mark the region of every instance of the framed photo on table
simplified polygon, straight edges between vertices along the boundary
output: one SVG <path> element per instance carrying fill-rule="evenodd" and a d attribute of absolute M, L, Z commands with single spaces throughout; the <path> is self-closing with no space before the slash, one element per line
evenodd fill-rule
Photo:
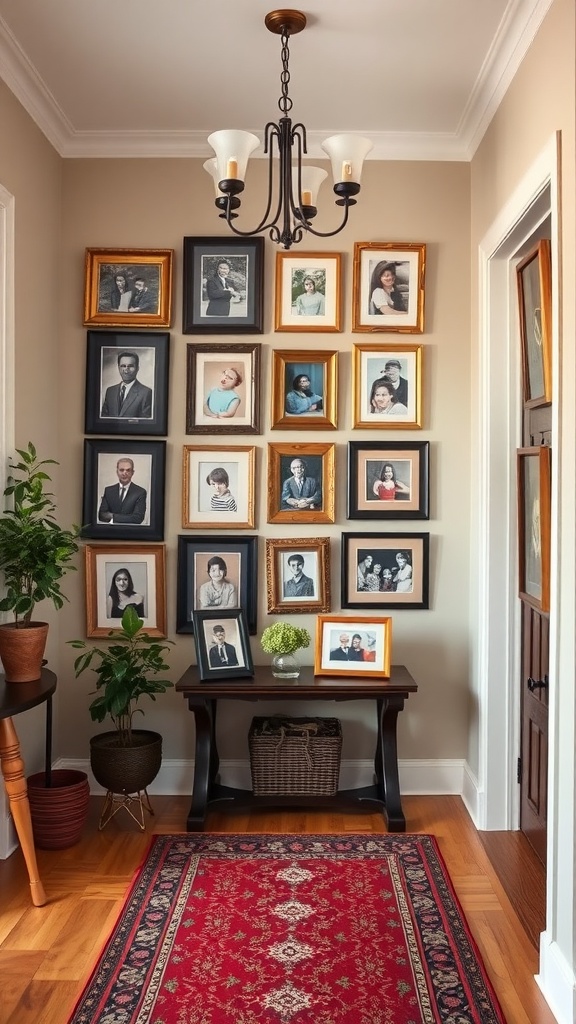
<path fill-rule="evenodd" d="M 85 260 L 84 325 L 137 328 L 150 327 L 169 327 L 171 323 L 172 276 L 173 249 L 120 249 L 86 248 Z"/>
<path fill-rule="evenodd" d="M 341 604 L 342 608 L 425 609 L 429 608 L 429 535 L 425 533 L 367 533 L 342 533 L 341 585 Z"/>
<path fill-rule="evenodd" d="M 274 350 L 272 372 L 272 429 L 304 429 L 308 430 L 325 429 L 336 429 L 337 364 L 338 352 L 332 351 Z"/>
<path fill-rule="evenodd" d="M 193 612 L 201 610 L 220 610 L 225 612 L 230 608 L 244 608 L 249 634 L 257 633 L 257 613 L 258 575 L 257 570 L 258 540 L 256 536 L 225 538 L 179 535 L 178 540 L 177 585 L 177 633 L 193 633 Z"/>
<path fill-rule="evenodd" d="M 211 529 L 253 528 L 255 519 L 254 486 L 255 446 L 233 446 L 225 448 L 221 445 L 208 445 L 198 446 L 188 445 L 183 447 L 183 471 L 182 524 L 184 529 L 204 527 Z"/>
<path fill-rule="evenodd" d="M 315 676 L 362 676 L 389 679 L 391 670 L 391 645 L 392 621 L 390 617 L 363 617 L 329 616 L 318 615 L 316 628 L 314 672 Z"/>
<path fill-rule="evenodd" d="M 219 344 L 187 345 L 186 414 L 186 434 L 260 434 L 260 367 L 261 347 L 259 343 L 246 344 Z"/>
<path fill-rule="evenodd" d="M 341 253 L 302 253 L 294 256 L 291 252 L 276 252 L 275 331 L 301 332 L 340 332 L 341 308 Z"/>
<path fill-rule="evenodd" d="M 169 349 L 169 333 L 88 331 L 87 335 L 86 391 L 85 398 L 85 430 L 86 434 L 167 435 Z"/>
<path fill-rule="evenodd" d="M 519 597 L 540 611 L 547 612 L 550 607 L 550 540 L 551 518 L 551 450 L 549 446 L 540 445 L 521 449 L 517 453 L 519 571 Z"/>
<path fill-rule="evenodd" d="M 422 333 L 424 329 L 424 290 L 426 245 L 417 243 L 396 243 L 356 242 L 354 248 L 353 285 L 353 331 L 368 332 Z"/>
<path fill-rule="evenodd" d="M 522 354 L 523 388 L 524 405 L 528 408 L 536 408 L 552 403 L 552 381 L 551 358 L 552 344 L 551 303 L 551 256 L 550 241 L 543 238 L 516 267 L 517 276 L 520 330 Z"/>
<path fill-rule="evenodd" d="M 266 565 L 268 613 L 281 613 L 288 614 L 330 611 L 330 539 L 330 538 L 266 539 Z"/>
<path fill-rule="evenodd" d="M 334 522 L 334 444 L 320 443 L 268 444 L 268 522 L 302 524 Z"/>
<path fill-rule="evenodd" d="M 241 333 L 260 334 L 263 330 L 264 238 L 259 238 L 224 237 L 185 237 L 183 241 L 183 333 Z"/>
<path fill-rule="evenodd" d="M 422 345 L 355 344 L 353 348 L 353 427 L 363 429 L 422 429 Z"/>
<path fill-rule="evenodd" d="M 245 616 L 242 609 L 230 610 L 223 612 L 211 610 L 194 611 L 193 619 L 194 638 L 199 675 L 202 681 L 216 682 L 221 679 L 250 677 L 254 675 L 254 670 Z"/>
<path fill-rule="evenodd" d="M 166 442 L 128 439 L 99 440 L 84 439 L 84 476 L 82 530 L 82 537 L 105 540 L 163 541 L 164 531 L 165 460 Z"/>
<path fill-rule="evenodd" d="M 164 545 L 100 545 L 85 545 L 86 593 L 86 637 L 106 637 L 111 630 L 121 629 L 121 619 L 126 606 L 131 604 L 144 624 L 144 628 L 150 636 L 166 637 L 165 549 Z"/>
<path fill-rule="evenodd" d="M 429 519 L 429 442 L 388 442 L 371 441 L 367 442 L 348 442 L 348 519 Z"/>

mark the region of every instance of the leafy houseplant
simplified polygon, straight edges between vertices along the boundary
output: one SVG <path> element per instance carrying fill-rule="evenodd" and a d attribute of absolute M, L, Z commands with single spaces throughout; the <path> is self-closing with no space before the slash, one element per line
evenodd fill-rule
<path fill-rule="evenodd" d="M 12 666 L 10 655 L 1 643 L 0 652 L 8 682 L 30 681 L 39 678 L 48 628 L 47 624 L 32 622 L 32 616 L 36 605 L 46 599 L 51 599 L 56 609 L 60 609 L 66 599 L 60 588 L 60 581 L 65 573 L 76 568 L 72 563 L 72 558 L 78 551 L 78 528 L 62 529 L 56 521 L 56 508 L 53 494 L 45 489 L 45 484 L 51 479 L 42 467 L 59 464 L 52 459 L 38 461 L 36 449 L 30 441 L 26 450 L 16 449 L 21 461 L 9 463 L 11 474 L 4 492 L 5 497 L 11 499 L 11 507 L 6 507 L 0 519 L 0 568 L 4 575 L 6 595 L 0 602 L 0 611 L 13 611 L 14 623 L 0 626 L 0 640 L 19 646 Z M 40 649 L 36 651 L 34 664 L 29 670 L 22 666 L 22 646 L 28 651 L 32 645 L 30 633 L 33 629 L 40 633 Z"/>
<path fill-rule="evenodd" d="M 288 623 L 279 622 L 265 628 L 261 638 L 261 646 L 264 651 L 273 655 L 272 662 L 272 674 L 279 678 L 297 678 L 300 673 L 300 666 L 294 655 L 296 651 L 309 646 L 310 642 L 310 635 L 304 627 L 296 627 Z"/>

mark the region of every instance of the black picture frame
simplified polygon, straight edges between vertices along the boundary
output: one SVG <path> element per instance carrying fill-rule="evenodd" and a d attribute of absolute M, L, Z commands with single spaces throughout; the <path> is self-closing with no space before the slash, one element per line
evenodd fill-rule
<path fill-rule="evenodd" d="M 264 254 L 264 238 L 198 237 L 189 236 L 183 238 L 183 334 L 243 333 L 258 334 L 263 332 Z M 206 290 L 208 280 L 215 276 L 219 261 L 229 264 L 232 292 L 232 301 L 226 298 L 226 292 L 223 287 L 220 293 L 208 297 Z M 216 306 L 208 313 L 210 299 Z"/>
<path fill-rule="evenodd" d="M 166 442 L 161 441 L 122 439 L 118 440 L 84 439 L 84 454 L 82 537 L 94 539 L 142 541 L 160 541 L 164 539 L 164 510 Z M 130 504 L 127 513 L 117 512 L 121 516 L 132 516 L 138 521 L 144 503 L 144 517 L 142 521 L 105 522 L 100 514 L 114 514 L 113 507 L 119 503 L 119 494 L 112 493 L 118 486 L 117 463 L 123 460 L 131 460 L 134 466 L 134 485 L 146 492 L 144 498 L 139 493 L 133 497 L 129 494 Z M 102 501 L 106 506 L 102 511 Z"/>
<path fill-rule="evenodd" d="M 193 611 L 210 610 L 210 606 L 202 606 L 198 592 L 201 585 L 208 581 L 207 575 L 200 581 L 198 577 L 199 561 L 202 557 L 204 561 L 220 556 L 226 563 L 229 581 L 235 585 L 238 603 L 234 607 L 245 609 L 248 633 L 253 635 L 257 633 L 258 559 L 258 536 L 219 538 L 215 536 L 193 536 L 179 535 L 177 553 L 177 633 L 190 634 L 194 632 Z M 222 610 L 227 613 L 231 605 Z"/>
<path fill-rule="evenodd" d="M 85 434 L 132 435 L 167 435 L 168 409 L 169 333 L 124 331 L 117 332 L 89 330 L 87 336 L 85 407 Z M 122 378 L 119 371 L 119 363 L 123 354 L 137 356 L 137 374 L 121 407 L 119 401 Z"/>
<path fill-rule="evenodd" d="M 225 612 L 210 610 L 196 611 L 193 616 L 194 638 L 199 676 L 201 681 L 217 682 L 221 680 L 250 677 L 254 676 L 254 670 L 244 609 L 229 609 Z M 225 644 L 233 647 L 234 651 L 227 651 L 228 661 L 216 665 L 216 659 L 211 652 L 215 645 L 209 642 L 214 638 L 214 629 L 218 626 L 223 627 Z M 237 664 L 230 664 L 232 658 L 236 658 Z"/>
<path fill-rule="evenodd" d="M 369 520 L 381 519 L 390 520 L 429 519 L 429 442 L 388 441 L 348 442 L 348 519 Z M 392 466 L 392 481 L 395 486 L 387 487 L 391 476 L 389 471 L 384 482 L 384 466 Z"/>
<path fill-rule="evenodd" d="M 205 342 L 200 345 L 189 343 L 187 347 L 186 404 L 186 434 L 260 434 L 260 381 L 261 343 L 211 344 Z M 220 417 L 214 412 L 210 413 L 210 404 L 216 395 L 216 410 L 224 408 L 224 404 L 219 401 L 223 395 L 228 402 L 231 396 L 235 398 L 236 411 L 230 415 L 230 408 Z M 232 390 L 224 392 L 218 386 L 223 373 L 227 369 L 236 371 L 237 381 Z M 228 372 L 228 379 L 232 381 L 232 374 Z M 209 406 L 204 409 L 205 402 Z"/>
<path fill-rule="evenodd" d="M 355 532 L 342 534 L 341 575 L 341 608 L 412 609 L 429 609 L 429 533 L 369 533 Z M 367 556 L 372 557 L 367 571 L 372 572 L 373 567 L 380 563 L 382 581 L 390 582 L 392 589 L 383 590 L 372 588 L 372 581 L 369 587 L 360 586 L 361 565 Z M 404 566 L 396 559 L 402 552 L 405 560 Z M 394 578 L 399 571 L 404 574 L 397 583 Z M 402 581 L 402 590 L 396 589 Z M 406 576 L 406 566 L 410 568 Z"/>

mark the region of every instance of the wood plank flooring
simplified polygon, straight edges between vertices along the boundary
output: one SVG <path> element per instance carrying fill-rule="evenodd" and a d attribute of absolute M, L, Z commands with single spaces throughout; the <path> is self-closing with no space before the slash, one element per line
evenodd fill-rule
<path fill-rule="evenodd" d="M 123 810 L 100 833 L 97 828 L 102 798 L 91 798 L 90 819 L 80 844 L 66 851 L 38 851 L 39 866 L 49 902 L 42 909 L 31 906 L 29 885 L 20 851 L 0 864 L 0 1024 L 66 1024 L 77 997 L 119 913 L 129 883 L 145 855 L 151 833 L 183 832 L 190 799 L 181 797 L 153 797 L 154 818 L 147 817 L 147 833 L 141 833 Z M 533 978 L 538 968 L 537 952 L 512 906 L 460 797 L 405 797 L 403 803 L 409 831 L 435 834 L 466 916 L 509 1024 L 556 1024 Z M 211 813 L 207 829 L 214 832 L 269 833 L 385 833 L 381 814 L 284 810 L 277 812 Z M 504 835 L 500 841 L 500 854 L 507 840 Z"/>

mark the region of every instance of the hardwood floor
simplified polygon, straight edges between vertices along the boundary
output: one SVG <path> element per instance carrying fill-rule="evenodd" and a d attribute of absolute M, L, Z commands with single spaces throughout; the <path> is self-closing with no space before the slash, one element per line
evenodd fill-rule
<path fill-rule="evenodd" d="M 129 882 L 144 857 L 152 833 L 184 832 L 189 799 L 181 797 L 156 797 L 151 799 L 156 815 L 148 820 L 148 832 L 141 833 L 123 810 L 99 833 L 97 825 L 103 799 L 92 798 L 88 825 L 80 844 L 66 851 L 38 851 L 39 867 L 49 901 L 43 909 L 31 906 L 29 886 L 20 851 L 0 864 L 0 1024 L 66 1024 L 76 999 L 118 915 Z M 405 797 L 403 801 L 409 831 L 435 834 L 455 888 L 509 1024 L 556 1024 L 533 978 L 538 968 L 537 952 L 508 899 L 481 840 L 459 797 Z M 379 814 L 284 810 L 280 812 L 258 811 L 247 814 L 211 814 L 207 829 L 214 832 L 271 833 L 385 833 L 383 819 Z M 500 855 L 505 856 L 506 837 L 500 834 Z"/>

